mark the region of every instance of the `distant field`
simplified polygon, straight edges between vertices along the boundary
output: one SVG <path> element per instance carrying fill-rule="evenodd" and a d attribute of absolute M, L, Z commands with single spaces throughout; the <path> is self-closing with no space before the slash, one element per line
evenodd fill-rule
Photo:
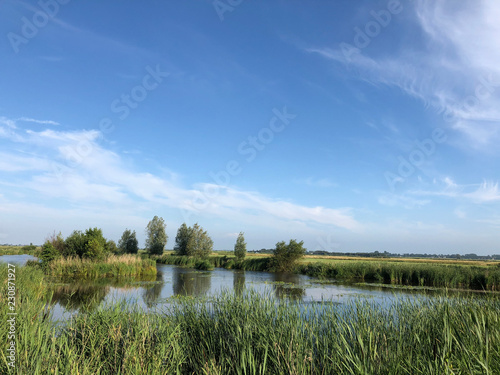
<path fill-rule="evenodd" d="M 40 250 L 40 247 L 36 247 L 35 251 L 32 249 L 28 247 L 30 246 L 18 246 L 4 245 L 0 245 L 0 255 L 17 255 L 26 254 L 35 255 L 33 254 Z"/>
<path fill-rule="evenodd" d="M 331 263 L 339 261 L 352 261 L 375 262 L 392 262 L 403 263 L 410 262 L 408 263 L 439 264 L 462 265 L 485 266 L 494 266 L 500 264 L 500 261 L 468 260 L 447 259 L 417 258 L 382 258 L 335 256 L 309 255 L 305 255 L 298 263 L 307 263 L 318 262 Z M 232 256 L 234 252 L 228 251 L 220 251 L 211 253 L 213 256 L 222 255 Z M 263 254 L 247 253 L 246 257 L 259 257 L 259 258 L 272 256 L 269 254 Z"/>

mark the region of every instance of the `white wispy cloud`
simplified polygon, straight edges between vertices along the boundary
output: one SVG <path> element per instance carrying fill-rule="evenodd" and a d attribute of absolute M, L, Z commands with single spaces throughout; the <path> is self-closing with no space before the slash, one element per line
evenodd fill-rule
<path fill-rule="evenodd" d="M 23 117 L 16 119 L 16 121 L 28 122 L 35 123 L 43 125 L 52 125 L 56 126 L 60 125 L 58 122 L 50 120 L 39 120 L 31 118 L 26 117 Z"/>
<path fill-rule="evenodd" d="M 346 58 L 340 47 L 325 46 L 304 49 L 310 53 L 316 53 L 333 62 L 343 64 L 355 76 L 372 84 L 397 87 L 407 94 L 420 99 L 426 108 L 432 108 L 454 129 L 465 136 L 465 145 L 484 149 L 484 145 L 490 145 L 489 150 L 497 150 L 496 145 L 500 136 L 500 51 L 496 47 L 500 42 L 500 7 L 498 3 L 490 1 L 461 1 L 444 0 L 439 2 L 431 1 L 414 2 L 416 24 L 423 30 L 424 43 L 412 45 L 407 43 L 397 49 L 371 57 L 366 49 L 362 49 Z M 475 28 L 471 25 L 482 25 Z"/>
<path fill-rule="evenodd" d="M 302 223 L 306 225 L 322 225 L 338 227 L 354 231 L 361 230 L 362 226 L 354 218 L 349 208 L 309 207 L 294 203 L 267 197 L 257 192 L 205 183 L 200 183 L 188 188 L 180 186 L 176 178 L 169 179 L 152 174 L 134 170 L 124 163 L 118 154 L 102 146 L 99 142 L 101 135 L 97 130 L 68 132 L 45 129 L 41 130 L 15 131 L 9 135 L 10 139 L 29 149 L 38 148 L 27 156 L 14 150 L 2 150 L 0 168 L 3 173 L 30 172 L 30 176 L 17 183 L 18 188 L 36 193 L 41 197 L 54 198 L 82 207 L 108 206 L 111 208 L 121 206 L 132 206 L 139 203 L 154 207 L 165 206 L 183 211 L 189 217 L 200 215 L 227 218 L 238 218 L 251 222 L 258 222 L 273 218 L 274 224 L 285 228 L 288 223 Z"/>
<path fill-rule="evenodd" d="M 500 191 L 498 182 L 488 181 L 483 181 L 482 183 L 476 184 L 461 185 L 456 183 L 450 178 L 446 177 L 440 182 L 436 182 L 437 189 L 433 190 L 419 190 L 411 191 L 410 194 L 421 196 L 442 196 L 452 198 L 469 200 L 478 204 L 495 202 L 500 201 Z"/>

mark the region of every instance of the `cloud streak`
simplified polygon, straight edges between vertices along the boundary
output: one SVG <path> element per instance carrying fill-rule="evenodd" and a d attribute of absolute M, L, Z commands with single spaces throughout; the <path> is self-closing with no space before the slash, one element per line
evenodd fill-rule
<path fill-rule="evenodd" d="M 38 146 L 38 154 L 28 156 L 13 150 L 3 151 L 1 155 L 0 171 L 13 177 L 18 172 L 29 173 L 29 177 L 18 183 L 17 188 L 35 193 L 41 197 L 57 199 L 81 207 L 90 207 L 106 205 L 113 207 L 125 206 L 130 207 L 139 204 L 155 207 L 164 206 L 181 210 L 189 217 L 197 216 L 227 218 L 238 217 L 246 221 L 260 222 L 270 216 L 283 228 L 290 222 L 304 223 L 306 225 L 323 225 L 355 231 L 361 230 L 362 226 L 354 218 L 349 208 L 308 207 L 286 201 L 269 198 L 259 193 L 204 183 L 200 183 L 188 188 L 179 185 L 177 181 L 159 177 L 153 174 L 134 170 L 126 165 L 118 154 L 102 146 L 99 142 L 102 135 L 97 131 L 82 131 L 68 132 L 46 129 L 39 131 L 30 130 L 24 131 L 14 129 L 6 138 L 30 149 Z M 218 190 L 218 194 L 201 205 L 200 200 L 204 198 L 209 189 Z"/>
<path fill-rule="evenodd" d="M 360 53 L 353 53 L 348 62 L 340 48 L 320 47 L 304 49 L 310 53 L 316 53 L 335 63 L 340 63 L 347 67 L 352 75 L 371 84 L 397 87 L 406 94 L 421 100 L 426 108 L 432 108 L 454 129 L 465 137 L 465 144 L 484 149 L 484 145 L 490 146 L 487 150 L 497 150 L 496 143 L 500 138 L 500 67 L 497 63 L 500 59 L 500 51 L 496 47 L 500 41 L 500 9 L 496 3 L 487 1 L 466 1 L 458 3 L 454 1 L 446 0 L 438 2 L 424 1 L 415 3 L 415 23 L 423 30 L 424 43 L 405 44 L 397 50 L 393 50 L 388 54 L 375 57 L 370 57 L 366 48 Z"/>

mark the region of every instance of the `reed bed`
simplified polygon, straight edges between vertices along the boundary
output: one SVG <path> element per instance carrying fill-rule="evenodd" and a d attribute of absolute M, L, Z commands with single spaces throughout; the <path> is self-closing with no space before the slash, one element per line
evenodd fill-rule
<path fill-rule="evenodd" d="M 105 260 L 98 262 L 93 260 L 83 259 L 78 257 L 62 258 L 54 260 L 48 264 L 46 271 L 48 275 L 63 277 L 91 278 L 104 277 L 156 275 L 156 264 L 154 260 L 141 258 L 139 256 L 127 254 L 129 255 L 110 256 Z"/>
<path fill-rule="evenodd" d="M 42 271 L 32 267 L 19 267 L 17 272 L 17 359 L 15 374 L 302 374 L 500 374 L 500 301 L 498 297 L 482 298 L 436 298 L 410 301 L 403 299 L 385 307 L 363 300 L 356 300 L 343 305 L 329 303 L 300 305 L 289 301 L 279 302 L 269 296 L 261 296 L 251 290 L 239 296 L 225 292 L 211 300 L 180 299 L 167 310 L 149 314 L 121 303 L 99 307 L 91 312 L 81 313 L 63 325 L 53 324 L 46 303 L 51 300 Z M 6 343 L 7 323 L 5 318 L 0 323 L 0 341 Z M 6 293 L 0 294 L 0 311 L 4 317 L 7 312 Z M 8 373 L 5 352 L 0 353 L 0 373 Z M 2 291 L 6 286 L 6 277 L 2 277 Z M 3 264 L 0 268 L 2 276 L 7 272 Z"/>
<path fill-rule="evenodd" d="M 368 262 L 356 261 L 340 261 L 333 263 L 325 263 L 321 262 L 297 265 L 296 271 L 314 277 L 323 277 L 346 281 L 378 282 L 388 284 L 407 285 L 446 288 L 458 288 L 496 291 L 500 290 L 500 267 L 494 266 L 485 267 L 456 265 L 413 263 Z"/>

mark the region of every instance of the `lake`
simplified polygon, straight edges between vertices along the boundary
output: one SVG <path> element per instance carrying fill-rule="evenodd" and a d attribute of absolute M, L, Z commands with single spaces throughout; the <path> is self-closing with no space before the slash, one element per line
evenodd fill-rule
<path fill-rule="evenodd" d="M 225 289 L 240 294 L 249 289 L 253 289 L 260 294 L 272 296 L 277 299 L 289 299 L 303 303 L 315 303 L 323 301 L 338 303 L 344 303 L 353 298 L 365 298 L 384 306 L 397 299 L 429 295 L 421 291 L 384 288 L 375 286 L 352 285 L 333 282 L 290 273 L 275 273 L 233 270 L 217 268 L 212 271 L 202 271 L 170 265 L 157 264 L 158 275 L 147 278 L 106 278 L 90 281 L 51 279 L 50 282 L 53 288 L 52 308 L 54 320 L 65 319 L 78 312 L 86 304 L 91 310 L 98 306 L 122 300 L 129 306 L 138 306 L 149 312 L 156 311 L 168 306 L 177 298 L 189 297 L 194 298 L 215 296 Z M 0 256 L 0 261 L 14 263 L 21 265 L 34 257 L 27 255 L 13 255 L 11 256 Z"/>

